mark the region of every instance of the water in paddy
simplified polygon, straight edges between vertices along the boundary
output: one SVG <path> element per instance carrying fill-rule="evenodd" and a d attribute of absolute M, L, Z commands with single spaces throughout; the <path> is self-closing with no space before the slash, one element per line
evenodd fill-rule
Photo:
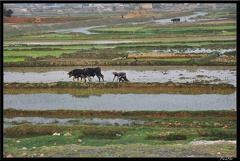
<path fill-rule="evenodd" d="M 186 22 L 184 21 L 189 22 L 195 22 L 200 21 L 213 20 L 211 19 L 194 19 L 198 16 L 203 16 L 207 14 L 206 12 L 197 12 L 192 15 L 187 16 L 175 17 L 174 18 L 180 18 L 180 22 Z M 155 23 L 172 23 L 171 19 L 173 18 L 166 18 L 167 19 L 162 19 L 154 20 Z"/>
<path fill-rule="evenodd" d="M 97 118 L 89 119 L 75 118 L 65 119 L 53 118 L 35 117 L 16 117 L 14 118 L 5 118 L 3 119 L 4 123 L 4 127 L 12 126 L 16 124 L 26 123 L 35 124 L 47 124 L 70 125 L 83 124 L 88 123 L 104 125 L 116 125 L 116 124 L 121 126 L 135 124 L 142 124 L 146 121 L 141 120 L 131 119 L 109 119 Z"/>
<path fill-rule="evenodd" d="M 92 26 L 90 27 L 85 27 L 75 28 L 69 29 L 55 30 L 51 31 L 54 32 L 62 32 L 62 33 L 77 32 L 77 33 L 80 32 L 86 34 L 97 34 L 99 33 L 94 33 L 87 30 L 89 30 L 95 28 L 104 27 L 106 26 Z"/>
<path fill-rule="evenodd" d="M 188 67 L 180 66 L 176 67 L 150 66 L 145 66 L 135 67 L 125 66 L 119 67 L 102 67 L 102 73 L 106 82 L 111 82 L 113 79 L 112 71 L 123 71 L 127 73 L 127 78 L 132 82 L 157 82 L 164 83 L 169 81 L 183 83 L 189 83 L 198 82 L 210 84 L 227 83 L 236 86 L 236 67 L 193 67 L 195 66 Z M 72 67 L 36 67 L 26 68 L 28 67 L 20 68 L 21 67 L 4 68 L 3 79 L 5 83 L 15 82 L 24 83 L 46 83 L 62 81 L 74 81 L 68 77 L 68 72 L 76 68 L 80 69 L 86 67 L 80 67 L 74 66 Z M 98 82 L 98 78 L 95 76 L 93 79 L 94 82 Z"/>
<path fill-rule="evenodd" d="M 119 111 L 117 110 L 128 111 L 170 111 L 187 110 L 191 111 L 198 110 L 227 110 L 236 109 L 236 92 L 228 95 L 216 94 L 184 95 L 178 94 L 104 94 L 100 96 L 79 97 L 75 97 L 69 94 L 51 94 L 47 93 L 39 94 L 20 94 L 14 95 L 10 94 L 4 95 L 4 109 L 10 108 L 14 108 L 20 110 L 56 110 L 60 109 L 73 110 L 112 110 Z M 64 119 L 54 118 L 32 117 L 17 117 L 13 118 L 4 118 L 3 123 L 4 123 L 4 127 L 13 126 L 16 124 L 26 123 L 35 124 L 57 124 L 74 125 L 79 124 L 90 123 L 104 125 L 115 125 L 117 124 L 121 126 L 125 125 L 138 124 L 144 124 L 146 121 L 135 119 L 111 119 L 95 118 L 91 119 L 77 118 L 70 118 Z"/>
<path fill-rule="evenodd" d="M 110 110 L 137 111 L 167 111 L 190 110 L 225 110 L 236 109 L 236 91 L 235 93 L 226 95 L 220 94 L 201 94 L 197 95 L 179 94 L 104 94 L 100 96 L 79 97 L 75 97 L 69 94 L 51 94 L 47 93 L 35 94 L 19 94 L 15 95 L 9 94 L 4 95 L 3 99 L 4 101 L 4 109 L 11 108 L 26 110 L 55 110 L 59 109 L 74 110 Z"/>
<path fill-rule="evenodd" d="M 55 109 L 96 110 L 122 110 L 131 111 L 140 110 L 159 111 L 164 110 L 168 111 L 185 110 L 227 110 L 236 108 L 236 92 L 228 95 L 214 94 L 188 95 L 174 94 L 104 94 L 100 96 L 79 97 L 75 97 L 69 94 L 51 94 L 47 93 L 37 94 L 20 94 L 16 95 L 6 94 L 4 96 L 4 109 L 9 108 L 13 108 L 27 110 L 51 110 Z M 210 83 L 228 83 L 236 86 L 236 67 L 195 67 L 193 66 L 189 67 L 173 66 L 169 67 L 157 66 L 138 66 L 134 67 L 131 66 L 101 67 L 105 80 L 109 83 L 113 78 L 112 71 L 125 71 L 129 80 L 132 82 L 160 82 L 162 83 L 170 81 L 183 83 L 196 81 Z M 26 68 L 28 67 L 20 68 L 21 67 L 4 68 L 4 82 L 19 82 L 23 83 L 30 82 L 41 82 L 45 83 L 63 81 L 73 81 L 68 78 L 67 72 L 75 68 L 83 68 L 85 67 L 44 67 Z M 93 81 L 96 82 L 98 81 L 97 77 L 94 77 Z"/>
<path fill-rule="evenodd" d="M 26 110 L 55 110 L 59 109 L 90 110 L 114 110 L 137 111 L 157 111 L 200 110 L 225 110 L 236 109 L 236 92 L 228 95 L 216 94 L 183 95 L 179 94 L 104 94 L 100 96 L 79 97 L 75 97 L 69 94 L 51 94 L 47 93 L 37 94 L 16 94 L 18 95 L 6 94 L 3 97 L 3 109 L 12 108 Z M 138 66 L 134 67 L 130 66 L 123 66 L 119 67 L 101 67 L 106 81 L 112 81 L 113 78 L 112 71 L 125 71 L 129 80 L 133 82 L 161 82 L 161 83 L 170 81 L 175 82 L 181 82 L 208 81 L 205 83 L 228 83 L 236 86 L 236 67 L 187 67 L 173 66 L 169 67 L 157 66 Z M 68 78 L 67 72 L 75 68 L 83 68 L 85 67 L 73 67 L 32 67 L 30 68 L 26 67 L 22 68 L 20 67 L 4 68 L 4 82 L 20 82 L 24 83 L 29 82 L 41 82 L 45 83 L 61 81 L 73 81 Z M 45 120 L 39 117 L 33 118 L 17 117 L 9 120 L 4 117 L 4 127 L 12 125 L 11 122 L 27 122 L 45 124 L 52 123 L 67 124 L 71 124 L 69 119 L 62 119 L 50 118 Z M 129 124 L 138 120 L 110 119 L 101 119 L 95 118 L 91 120 L 85 120 L 77 119 L 76 122 L 81 123 L 85 122 L 104 124 L 114 124 L 116 123 L 120 125 Z M 96 76 L 93 81 L 98 82 Z"/>

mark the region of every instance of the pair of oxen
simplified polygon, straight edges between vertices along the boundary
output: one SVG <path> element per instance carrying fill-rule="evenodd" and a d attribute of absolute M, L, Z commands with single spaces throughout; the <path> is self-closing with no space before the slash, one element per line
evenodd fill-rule
<path fill-rule="evenodd" d="M 79 82 L 79 78 L 81 78 L 81 81 L 83 78 L 85 83 L 86 82 L 86 78 L 88 78 L 89 81 L 92 81 L 91 77 L 94 77 L 96 75 L 98 78 L 100 82 L 102 78 L 102 81 L 104 81 L 104 77 L 102 73 L 101 72 L 101 68 L 99 67 L 96 68 L 89 68 L 79 69 L 75 69 L 71 71 L 68 73 L 69 77 L 69 78 L 73 77 L 73 82 L 76 78 Z"/>

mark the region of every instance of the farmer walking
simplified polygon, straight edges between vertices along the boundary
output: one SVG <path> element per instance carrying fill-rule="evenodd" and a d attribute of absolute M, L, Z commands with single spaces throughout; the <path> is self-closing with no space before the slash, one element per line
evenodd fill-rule
<path fill-rule="evenodd" d="M 115 79 L 116 76 L 117 78 L 116 83 L 117 81 L 121 82 L 119 81 L 124 81 L 128 82 L 129 81 L 126 77 L 126 73 L 124 72 L 117 72 L 116 71 L 111 74 L 114 74 L 113 83 Z"/>

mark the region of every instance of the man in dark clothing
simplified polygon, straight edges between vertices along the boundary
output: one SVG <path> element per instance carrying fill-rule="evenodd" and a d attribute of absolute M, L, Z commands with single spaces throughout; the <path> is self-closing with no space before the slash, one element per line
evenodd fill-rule
<path fill-rule="evenodd" d="M 126 77 L 126 73 L 124 72 L 115 72 L 117 71 L 113 72 L 114 76 L 113 81 L 114 82 L 116 76 L 117 78 L 117 82 L 119 79 L 119 83 L 121 81 L 129 81 Z"/>

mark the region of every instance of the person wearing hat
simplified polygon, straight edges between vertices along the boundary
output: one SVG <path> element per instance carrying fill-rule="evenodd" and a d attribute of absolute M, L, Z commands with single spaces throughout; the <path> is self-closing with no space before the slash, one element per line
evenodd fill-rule
<path fill-rule="evenodd" d="M 126 73 L 124 72 L 117 72 L 116 71 L 111 74 L 114 74 L 113 83 L 115 79 L 116 76 L 117 78 L 117 82 L 119 79 L 119 83 L 121 81 L 129 81 L 126 77 Z"/>

